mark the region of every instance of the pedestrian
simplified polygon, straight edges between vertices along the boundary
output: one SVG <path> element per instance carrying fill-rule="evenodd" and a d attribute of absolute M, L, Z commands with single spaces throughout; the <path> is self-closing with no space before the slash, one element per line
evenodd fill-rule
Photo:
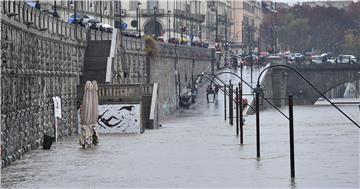
<path fill-rule="evenodd" d="M 215 95 L 218 96 L 219 87 L 216 83 L 215 86 Z"/>
<path fill-rule="evenodd" d="M 209 85 L 206 90 L 207 94 L 207 101 L 209 104 L 209 94 L 212 94 L 213 96 L 213 101 L 212 102 L 216 101 L 215 100 L 215 93 L 212 87 L 212 86 Z"/>
<path fill-rule="evenodd" d="M 35 8 L 39 10 L 41 10 L 41 6 L 39 2 L 39 0 L 37 0 L 35 4 Z"/>
<path fill-rule="evenodd" d="M 91 146 L 92 142 L 92 129 L 93 113 L 92 111 L 93 107 L 92 100 L 93 90 L 93 86 L 91 82 L 87 80 L 84 89 L 84 93 L 81 107 L 80 108 L 80 119 L 81 131 L 80 135 L 79 144 L 84 148 Z"/>
<path fill-rule="evenodd" d="M 93 89 L 92 102 L 93 106 L 92 113 L 93 114 L 92 119 L 92 129 L 93 135 L 92 133 L 93 144 L 96 145 L 98 144 L 99 140 L 99 135 L 96 128 L 98 119 L 99 118 L 98 103 L 98 88 L 97 81 L 93 80 L 95 81 L 92 81 Z"/>

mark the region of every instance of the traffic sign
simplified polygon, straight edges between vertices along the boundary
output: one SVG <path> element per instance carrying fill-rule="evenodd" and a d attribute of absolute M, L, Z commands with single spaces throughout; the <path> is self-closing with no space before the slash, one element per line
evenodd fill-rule
<path fill-rule="evenodd" d="M 123 30 L 127 28 L 127 24 L 126 23 L 122 23 L 122 27 L 121 27 Z"/>

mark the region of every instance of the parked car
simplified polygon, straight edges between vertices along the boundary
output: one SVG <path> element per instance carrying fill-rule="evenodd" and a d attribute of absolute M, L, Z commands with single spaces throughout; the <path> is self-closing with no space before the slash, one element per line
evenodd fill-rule
<path fill-rule="evenodd" d="M 337 59 L 332 57 L 330 58 L 328 58 L 327 61 L 328 64 L 335 64 L 337 61 Z"/>
<path fill-rule="evenodd" d="M 312 56 L 311 57 L 311 63 L 316 64 L 322 64 L 322 59 L 321 55 L 314 55 Z"/>
<path fill-rule="evenodd" d="M 357 60 L 355 56 L 351 55 L 339 55 L 337 59 L 337 63 L 353 64 L 357 63 Z"/>
<path fill-rule="evenodd" d="M 177 38 L 169 38 L 171 39 L 167 42 L 170 43 L 175 44 L 179 44 L 179 39 Z"/>

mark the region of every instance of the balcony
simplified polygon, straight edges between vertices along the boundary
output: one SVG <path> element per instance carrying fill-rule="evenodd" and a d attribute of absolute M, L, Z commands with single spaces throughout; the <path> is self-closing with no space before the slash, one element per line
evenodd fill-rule
<path fill-rule="evenodd" d="M 154 16 L 154 9 L 141 9 L 141 15 L 145 17 L 148 16 Z M 165 13 L 165 9 L 157 9 L 156 14 L 158 16 L 163 16 Z"/>

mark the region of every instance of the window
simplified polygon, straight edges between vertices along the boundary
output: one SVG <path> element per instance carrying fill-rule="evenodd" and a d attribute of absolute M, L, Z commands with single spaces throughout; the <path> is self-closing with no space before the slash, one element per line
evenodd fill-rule
<path fill-rule="evenodd" d="M 148 0 L 148 4 L 147 8 L 149 9 L 153 9 L 154 7 L 158 7 L 158 1 L 156 0 Z"/>
<path fill-rule="evenodd" d="M 137 1 L 135 0 L 129 0 L 129 10 L 131 11 L 135 11 L 137 7 Z"/>

